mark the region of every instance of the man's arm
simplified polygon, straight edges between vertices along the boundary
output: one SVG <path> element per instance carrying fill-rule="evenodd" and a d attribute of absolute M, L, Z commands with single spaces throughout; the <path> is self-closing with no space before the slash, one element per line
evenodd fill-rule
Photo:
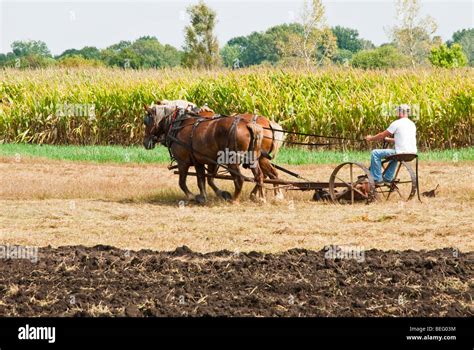
<path fill-rule="evenodd" d="M 391 138 L 392 134 L 387 130 L 384 131 L 374 136 L 369 135 L 367 136 L 366 136 L 365 140 L 369 142 L 372 141 L 379 141 L 384 139 L 385 138 Z"/>

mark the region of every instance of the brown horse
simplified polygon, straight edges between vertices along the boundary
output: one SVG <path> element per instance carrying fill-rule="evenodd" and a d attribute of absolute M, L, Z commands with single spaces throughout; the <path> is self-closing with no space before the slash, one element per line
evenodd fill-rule
<path fill-rule="evenodd" d="M 155 105 L 150 107 L 146 107 L 147 115 L 144 120 L 145 128 L 144 147 L 151 150 L 158 141 L 166 145 L 177 162 L 179 174 L 179 184 L 188 199 L 194 199 L 201 204 L 207 200 L 206 185 L 206 164 L 209 172 L 213 173 L 219 165 L 226 167 L 229 171 L 233 179 L 235 188 L 233 199 L 237 201 L 242 189 L 244 178 L 240 171 L 240 165 L 242 161 L 242 155 L 247 155 L 246 159 L 250 159 L 248 165 L 252 171 L 258 190 L 259 198 L 264 200 L 263 183 L 263 175 L 258 160 L 261 155 L 261 146 L 263 138 L 263 130 L 261 126 L 238 118 L 197 118 L 189 114 L 185 109 L 166 105 Z M 185 183 L 190 165 L 195 167 L 200 195 L 194 196 L 189 190 Z M 230 199 L 228 193 L 213 187 L 214 191 L 223 199 Z"/>
<path fill-rule="evenodd" d="M 254 121 L 263 128 L 262 152 L 264 156 L 260 157 L 259 164 L 265 178 L 278 179 L 278 172 L 271 163 L 269 155 L 273 158 L 276 156 L 284 141 L 284 135 L 282 127 L 278 124 L 262 116 L 251 114 L 240 114 L 239 117 L 248 122 L 252 122 Z M 215 112 L 207 106 L 199 108 L 194 103 L 184 100 L 163 100 L 156 103 L 159 105 L 166 105 L 186 108 L 195 112 L 201 117 L 210 118 L 215 117 Z M 274 193 L 276 198 L 282 200 L 284 197 L 282 192 L 277 185 L 274 185 Z M 208 182 L 217 194 L 219 190 L 215 184 L 213 177 L 209 177 Z M 259 189 L 257 184 L 252 191 L 250 196 L 255 196 Z M 214 169 L 214 175 L 217 171 L 219 167 L 212 167 L 207 169 L 209 172 Z"/>

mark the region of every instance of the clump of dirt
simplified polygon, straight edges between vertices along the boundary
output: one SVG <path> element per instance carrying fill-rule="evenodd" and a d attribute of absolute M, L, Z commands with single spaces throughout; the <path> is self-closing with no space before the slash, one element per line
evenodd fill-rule
<path fill-rule="evenodd" d="M 329 258 L 327 252 L 296 249 L 277 254 L 219 252 L 203 254 L 194 252 L 186 247 L 181 247 L 172 252 L 157 252 L 149 250 L 129 251 L 107 246 L 70 246 L 57 248 L 40 248 L 37 263 L 20 259 L 0 260 L 0 316 L 126 316 L 131 317 L 154 316 L 413 316 L 474 316 L 472 300 L 474 288 L 473 262 L 474 252 L 463 253 L 447 249 L 428 251 L 388 251 L 372 250 L 364 252 L 363 259 Z"/>

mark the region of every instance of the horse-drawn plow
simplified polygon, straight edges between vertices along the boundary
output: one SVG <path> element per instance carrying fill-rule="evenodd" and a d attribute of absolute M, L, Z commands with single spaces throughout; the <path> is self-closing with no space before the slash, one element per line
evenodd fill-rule
<path fill-rule="evenodd" d="M 328 200 L 339 204 L 361 202 L 369 203 L 378 200 L 388 200 L 396 198 L 405 201 L 412 199 L 417 193 L 420 201 L 418 174 L 418 158 L 416 154 L 407 153 L 395 154 L 386 157 L 382 163 L 384 179 L 390 163 L 395 162 L 396 170 L 392 179 L 381 183 L 376 183 L 368 167 L 358 162 L 346 161 L 335 167 L 327 182 L 310 180 L 297 173 L 271 162 L 273 149 L 276 153 L 283 143 L 292 144 L 300 146 L 321 147 L 338 145 L 342 147 L 342 142 L 364 142 L 364 140 L 296 132 L 282 129 L 281 126 L 261 116 L 248 114 L 219 115 L 208 109 L 195 111 L 185 107 L 165 104 L 146 108 L 147 116 L 144 122 L 147 128 L 144 143 L 147 149 L 153 148 L 155 143 L 159 140 L 168 147 L 172 161 L 169 170 L 179 169 L 173 173 L 180 175 L 180 186 L 189 197 L 189 192 L 183 184 L 188 175 L 197 177 L 201 192 L 200 198 L 205 192 L 205 178 L 217 193 L 223 193 L 213 185 L 215 179 L 256 183 L 253 193 L 258 190 L 289 191 L 295 190 L 304 191 L 314 191 L 313 200 Z M 258 168 L 257 172 L 252 169 L 255 177 L 249 177 L 240 173 L 239 166 L 243 164 L 241 160 L 234 164 L 224 163 L 206 153 L 206 148 L 197 149 L 193 142 L 197 134 L 198 146 L 203 140 L 199 136 L 199 127 L 204 125 L 204 135 L 211 123 L 218 123 L 224 119 L 231 120 L 232 124 L 228 124 L 226 138 L 237 140 L 237 133 L 232 134 L 231 130 L 235 130 L 235 126 L 242 122 L 255 129 L 250 134 L 250 143 L 261 137 L 258 149 L 249 148 L 248 153 L 258 153 L 258 161 L 247 164 L 247 168 Z M 289 134 L 327 140 L 329 142 L 300 142 L 285 140 L 284 134 Z M 182 157 L 183 151 L 187 152 L 188 161 L 181 160 L 182 167 L 173 164 L 176 152 Z M 277 170 L 299 180 L 285 180 L 278 177 Z M 196 169 L 201 171 L 192 172 L 187 171 L 192 164 Z M 208 148 L 216 147 L 212 139 L 207 144 Z M 255 175 L 263 171 L 264 178 L 260 179 Z M 409 164 L 415 160 L 415 171 Z M 246 153 L 241 150 L 233 153 Z M 217 153 L 224 151 L 220 148 Z M 231 195 L 226 193 L 229 200 Z M 384 148 L 388 145 L 384 142 Z M 182 133 L 186 134 L 183 138 Z"/>
<path fill-rule="evenodd" d="M 264 188 L 268 191 L 282 190 L 289 191 L 314 191 L 313 200 L 318 201 L 330 201 L 341 204 L 360 202 L 370 203 L 374 201 L 380 201 L 394 199 L 405 201 L 411 200 L 416 194 L 421 203 L 419 190 L 418 169 L 418 158 L 416 154 L 396 154 L 386 158 L 383 162 L 383 175 L 387 170 L 387 166 L 390 161 L 396 161 L 398 165 L 393 179 L 382 184 L 376 184 L 370 172 L 369 168 L 358 162 L 344 162 L 335 167 L 327 182 L 315 181 L 310 180 L 299 174 L 274 163 L 270 163 L 276 169 L 298 180 L 294 181 L 277 178 L 277 179 L 265 178 L 262 183 L 273 186 Z M 208 178 L 223 180 L 234 180 L 224 164 L 224 171 L 212 174 L 208 172 L 204 175 Z M 244 181 L 254 183 L 254 178 L 242 176 Z M 197 172 L 188 172 L 188 176 L 197 176 Z M 415 160 L 415 169 L 409 164 Z M 177 166 L 170 166 L 174 170 Z M 173 173 L 179 175 L 178 170 Z"/>
<path fill-rule="evenodd" d="M 335 203 L 345 204 L 348 203 L 353 204 L 358 201 L 364 201 L 368 203 L 378 200 L 390 200 L 393 195 L 400 200 L 408 201 L 418 194 L 418 199 L 421 201 L 419 194 L 417 170 L 415 172 L 408 162 L 403 160 L 414 156 L 412 155 L 398 155 L 399 163 L 397 171 L 397 176 L 391 181 L 380 185 L 376 185 L 370 173 L 370 170 L 362 164 L 357 162 L 345 162 L 338 165 L 331 174 L 328 182 L 311 181 L 306 179 L 300 175 L 287 169 L 272 163 L 279 170 L 293 177 L 302 179 L 298 181 L 293 181 L 278 179 L 264 179 L 264 184 L 273 185 L 273 188 L 264 188 L 267 190 L 273 190 L 277 188 L 289 191 L 293 190 L 306 191 L 314 191 L 313 200 L 329 200 Z M 207 173 L 205 177 L 223 180 L 232 180 L 233 178 L 226 171 L 214 175 Z M 245 182 L 254 182 L 252 178 L 244 177 Z M 187 172 L 191 176 L 196 176 L 196 172 Z M 179 174 L 178 170 L 173 173 Z"/>

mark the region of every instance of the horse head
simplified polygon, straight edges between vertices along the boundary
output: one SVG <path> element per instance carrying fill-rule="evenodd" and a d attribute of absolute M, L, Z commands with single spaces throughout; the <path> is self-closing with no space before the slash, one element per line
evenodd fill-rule
<path fill-rule="evenodd" d="M 162 105 L 153 105 L 151 106 L 145 106 L 146 114 L 144 118 L 145 131 L 143 144 L 146 149 L 152 149 L 155 147 L 156 143 L 164 139 L 166 132 L 164 125 L 165 120 L 169 117 L 176 111 L 176 107 L 172 106 Z"/>

